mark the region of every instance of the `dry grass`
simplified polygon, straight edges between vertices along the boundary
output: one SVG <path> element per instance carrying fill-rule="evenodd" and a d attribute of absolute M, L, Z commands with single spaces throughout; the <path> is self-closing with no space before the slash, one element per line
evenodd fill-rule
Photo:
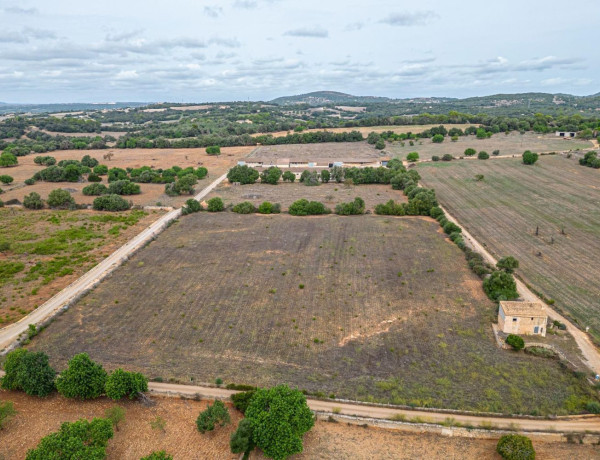
<path fill-rule="evenodd" d="M 600 301 L 598 261 L 600 257 L 600 176 L 597 170 L 580 166 L 574 161 L 558 156 L 543 156 L 534 167 L 524 166 L 520 160 L 476 161 L 463 161 L 446 164 L 426 164 L 418 165 L 424 184 L 434 188 L 443 205 L 497 258 L 513 254 L 520 262 L 518 273 L 535 289 L 556 302 L 555 307 L 567 313 L 582 326 L 591 326 L 590 331 L 596 339 L 600 341 L 600 317 L 597 312 Z M 483 174 L 486 178 L 479 183 L 473 179 L 476 174 Z M 539 226 L 539 235 L 534 234 Z M 566 234 L 560 233 L 563 226 Z"/>
<path fill-rule="evenodd" d="M 255 149 L 248 156 L 249 159 L 257 158 L 274 161 L 278 159 L 305 160 L 326 159 L 332 162 L 356 158 L 361 159 L 372 159 L 372 161 L 378 161 L 384 155 L 378 150 L 366 142 L 330 142 L 328 143 L 302 144 L 291 144 L 260 146 Z"/>
<path fill-rule="evenodd" d="M 320 394 L 372 401 L 481 410 L 552 413 L 578 410 L 580 405 L 571 401 L 588 400 L 582 384 L 552 361 L 497 350 L 489 326 L 495 315 L 495 306 L 485 298 L 480 281 L 467 268 L 460 250 L 443 237 L 436 221 L 421 218 L 343 217 L 331 216 L 311 218 L 204 213 L 188 216 L 173 226 L 32 341 L 33 348 L 46 351 L 59 369 L 74 354 L 84 351 L 110 368 L 120 366 L 140 370 L 151 376 L 190 382 L 214 382 L 217 377 L 229 382 L 267 386 L 283 382 Z"/>

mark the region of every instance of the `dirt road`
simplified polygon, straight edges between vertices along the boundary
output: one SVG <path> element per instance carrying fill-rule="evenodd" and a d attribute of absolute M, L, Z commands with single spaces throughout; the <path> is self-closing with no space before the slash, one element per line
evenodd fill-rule
<path fill-rule="evenodd" d="M 547 419 L 529 419 L 513 417 L 497 417 L 470 415 L 462 415 L 443 412 L 434 412 L 419 410 L 410 410 L 343 402 L 307 399 L 309 407 L 314 411 L 378 419 L 389 419 L 395 417 L 405 417 L 407 421 L 419 421 L 423 423 L 447 423 L 450 418 L 463 425 L 477 427 L 490 424 L 497 429 L 510 428 L 528 431 L 589 432 L 600 432 L 600 416 L 585 416 L 561 417 L 553 420 Z M 188 396 L 199 395 L 204 398 L 215 399 L 227 399 L 237 391 L 219 388 L 152 382 L 148 384 L 150 393 L 175 396 L 183 395 Z"/>
<path fill-rule="evenodd" d="M 67 308 L 84 294 L 99 284 L 104 278 L 118 267 L 135 252 L 167 228 L 170 223 L 182 215 L 181 209 L 174 209 L 163 216 L 122 246 L 93 268 L 22 319 L 15 323 L 4 328 L 0 329 L 0 354 L 6 353 L 16 342 L 21 334 L 27 331 L 29 324 L 39 325 L 50 319 L 62 309 Z M 225 173 L 195 196 L 196 200 L 200 201 L 226 178 Z"/>
<path fill-rule="evenodd" d="M 592 342 L 587 333 L 578 328 L 565 317 L 546 304 L 549 317 L 554 320 L 560 321 L 566 325 L 569 332 L 573 337 L 580 349 L 586 361 L 587 366 L 596 374 L 600 374 L 600 352 Z M 458 225 L 462 228 L 462 232 L 463 238 L 468 246 L 475 251 L 481 254 L 487 262 L 495 266 L 497 261 L 487 250 L 484 246 L 479 243 L 448 211 L 440 205 L 444 211 L 448 220 Z M 515 278 L 518 293 L 525 301 L 542 302 L 521 280 Z"/>

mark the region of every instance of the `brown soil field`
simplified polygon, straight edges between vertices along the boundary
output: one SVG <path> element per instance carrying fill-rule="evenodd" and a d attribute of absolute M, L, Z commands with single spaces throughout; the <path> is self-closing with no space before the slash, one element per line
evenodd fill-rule
<path fill-rule="evenodd" d="M 140 211 L 110 214 L 101 214 L 90 211 L 54 211 L 48 210 L 34 211 L 12 208 L 0 209 L 0 243 L 10 243 L 10 250 L 0 253 L 0 325 L 5 325 L 17 321 L 72 282 L 160 216 L 161 211 L 152 211 L 148 213 Z"/>
<path fill-rule="evenodd" d="M 275 186 L 261 183 L 247 185 L 233 186 L 226 181 L 208 195 L 206 199 L 218 196 L 222 198 L 226 206 L 234 205 L 244 201 L 251 201 L 256 207 L 264 201 L 269 201 L 273 203 L 280 203 L 285 212 L 293 202 L 301 198 L 311 201 L 320 201 L 333 210 L 336 204 L 353 201 L 355 197 L 361 197 L 365 202 L 367 210 L 373 211 L 377 204 L 384 203 L 392 199 L 397 202 L 408 202 L 402 191 L 393 190 L 389 185 L 358 185 L 360 186 L 332 183 L 322 184 L 318 186 L 306 186 L 301 183 L 280 183 Z"/>
<path fill-rule="evenodd" d="M 314 131 L 345 132 L 357 131 L 362 133 L 366 137 L 369 133 L 374 132 L 380 133 L 386 131 L 392 131 L 399 134 L 406 133 L 419 133 L 434 127 L 440 126 L 438 125 L 401 125 L 383 126 L 339 128 L 325 128 L 304 130 L 303 133 Z M 270 134 L 274 137 L 282 137 L 293 133 L 293 131 L 278 131 L 280 132 L 254 134 L 254 136 L 265 134 Z M 454 127 L 464 130 L 473 124 L 453 124 L 451 125 L 445 125 L 447 129 Z"/>
<path fill-rule="evenodd" d="M 183 168 L 190 166 L 196 167 L 203 166 L 209 170 L 208 176 L 197 184 L 195 189 L 199 191 L 225 172 L 239 160 L 253 150 L 253 147 L 233 147 L 222 149 L 222 154 L 218 156 L 207 155 L 204 149 L 120 149 L 60 151 L 43 154 L 55 157 L 58 161 L 72 159 L 80 160 L 84 155 L 89 155 L 111 168 L 115 167 L 126 168 L 138 168 L 142 166 L 148 166 L 165 169 L 174 166 L 179 166 Z M 90 183 L 86 181 L 77 183 L 63 182 L 58 183 L 46 182 L 38 182 L 31 186 L 26 186 L 23 182 L 45 167 L 34 164 L 35 155 L 19 157 L 19 166 L 0 169 L 0 174 L 8 174 L 14 178 L 14 182 L 9 186 L 2 187 L 5 192 L 0 197 L 5 202 L 12 199 L 16 199 L 22 202 L 24 196 L 34 191 L 38 193 L 45 199 L 52 190 L 59 188 L 69 189 L 78 204 L 91 204 L 95 197 L 82 195 L 81 190 Z M 152 206 L 158 203 L 164 206 L 181 206 L 190 196 L 169 197 L 164 192 L 164 184 L 140 184 L 142 194 L 125 197 L 136 205 Z M 104 160 L 103 156 L 111 151 L 114 155 L 111 161 Z M 107 177 L 103 175 L 103 182 L 106 186 Z"/>
<path fill-rule="evenodd" d="M 278 159 L 305 160 L 309 160 L 326 159 L 330 161 L 339 160 L 343 160 L 347 161 L 354 158 L 361 159 L 373 159 L 374 162 L 385 155 L 368 143 L 364 142 L 337 142 L 306 144 L 290 144 L 261 146 L 256 148 L 249 154 L 247 158 L 260 158 L 266 161 L 274 161 Z"/>
<path fill-rule="evenodd" d="M 462 252 L 444 237 L 437 222 L 427 218 L 386 218 L 377 216 L 300 218 L 287 215 L 270 216 L 202 213 L 188 216 L 176 223 L 35 338 L 29 346 L 46 352 L 59 370 L 74 353 L 86 352 L 109 368 L 124 367 L 141 371 L 153 378 L 186 382 L 212 382 L 219 377 L 228 382 L 268 386 L 284 382 L 321 395 L 378 402 L 513 413 L 577 413 L 592 396 L 584 383 L 554 361 L 496 349 L 490 326 L 496 315 L 496 307 L 484 295 L 480 280 L 467 268 Z"/>
<path fill-rule="evenodd" d="M 521 155 L 526 150 L 541 153 L 581 149 L 594 147 L 591 142 L 579 139 L 573 140 L 565 140 L 557 137 L 553 134 L 542 135 L 529 132 L 522 135 L 516 131 L 507 135 L 503 133 L 494 135 L 488 139 L 481 140 L 473 136 L 460 136 L 458 142 L 452 142 L 447 136 L 443 143 L 437 144 L 428 139 L 414 140 L 414 146 L 410 146 L 406 141 L 403 148 L 400 142 L 388 143 L 384 151 L 391 157 L 398 157 L 405 159 L 408 153 L 415 151 L 419 153 L 420 159 L 431 159 L 435 154 L 441 158 L 444 154 L 450 154 L 457 158 L 463 155 L 466 148 L 473 148 L 478 152 L 484 150 L 491 156 L 494 150 L 499 150 L 501 155 Z"/>
<path fill-rule="evenodd" d="M 242 416 L 229 405 L 232 423 L 224 427 L 218 427 L 214 432 L 202 435 L 195 429 L 195 420 L 199 413 L 206 408 L 207 401 L 200 401 L 169 398 L 154 398 L 155 406 L 147 407 L 132 401 L 114 402 L 105 398 L 92 401 L 67 400 L 55 394 L 47 398 L 35 398 L 16 392 L 0 391 L 0 400 L 13 402 L 18 413 L 0 432 L 0 459 L 24 458 L 27 451 L 37 445 L 41 438 L 59 429 L 61 423 L 85 418 L 104 417 L 105 410 L 116 405 L 123 407 L 126 412 L 125 420 L 119 424 L 119 429 L 108 443 L 107 456 L 108 460 L 135 460 L 156 450 L 165 450 L 177 460 L 218 459 L 238 459 L 238 455 L 230 454 L 229 439 Z M 493 439 L 463 438 L 451 438 L 425 432 L 398 431 L 372 427 L 365 428 L 354 424 L 317 421 L 314 427 L 304 438 L 304 453 L 291 457 L 292 460 L 315 459 L 463 459 L 470 458 L 501 459 L 495 450 L 497 441 Z M 533 443 L 538 459 L 545 460 L 564 459 L 583 460 L 600 457 L 600 447 L 587 445 L 539 442 L 534 439 Z M 153 430 L 149 425 L 158 415 L 166 421 L 165 432 Z M 253 451 L 251 459 L 265 459 L 260 451 Z"/>
<path fill-rule="evenodd" d="M 582 327 L 590 326 L 590 332 L 596 340 L 600 340 L 600 319 L 598 307 L 600 303 L 597 262 L 600 258 L 600 176 L 597 170 L 580 166 L 575 161 L 559 156 L 544 156 L 532 167 L 523 165 L 520 159 L 505 159 L 494 161 L 458 161 L 445 164 L 428 163 L 417 165 L 424 184 L 435 189 L 439 200 L 462 225 L 496 257 L 512 255 L 521 262 L 517 273 L 534 289 L 555 301 L 553 307 L 569 316 Z M 485 180 L 478 182 L 474 179 L 475 174 L 484 174 Z M 539 236 L 535 231 L 539 226 Z"/>

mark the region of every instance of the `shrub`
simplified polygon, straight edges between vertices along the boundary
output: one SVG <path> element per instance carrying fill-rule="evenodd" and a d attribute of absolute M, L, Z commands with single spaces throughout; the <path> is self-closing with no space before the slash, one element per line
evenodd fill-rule
<path fill-rule="evenodd" d="M 407 161 L 411 162 L 415 162 L 419 159 L 419 155 L 418 152 L 410 152 L 407 156 Z"/>
<path fill-rule="evenodd" d="M 331 170 L 331 180 L 333 180 L 337 183 L 340 183 L 344 181 L 345 175 L 345 171 L 343 167 L 339 166 L 334 166 Z"/>
<path fill-rule="evenodd" d="M 459 138 L 457 135 L 453 135 L 455 136 L 451 136 L 451 141 L 453 142 L 457 142 Z"/>
<path fill-rule="evenodd" d="M 75 204 L 75 200 L 67 190 L 60 189 L 56 189 L 51 191 L 49 195 L 47 200 L 47 204 L 52 208 L 68 207 L 69 206 Z"/>
<path fill-rule="evenodd" d="M 440 157 L 436 155 L 433 155 L 432 157 L 432 161 L 435 162 L 436 162 L 440 161 Z"/>
<path fill-rule="evenodd" d="M 453 233 L 458 233 L 462 232 L 462 229 L 457 225 L 452 222 L 447 222 L 443 227 L 444 232 L 449 235 Z"/>
<path fill-rule="evenodd" d="M 450 154 L 444 154 L 442 157 L 442 161 L 451 161 L 455 158 Z"/>
<path fill-rule="evenodd" d="M 128 179 L 128 175 L 127 171 L 121 168 L 115 167 L 107 171 L 108 173 L 108 183 L 120 180 L 126 180 Z M 96 172 L 96 174 L 100 175 L 100 173 Z"/>
<path fill-rule="evenodd" d="M 489 155 L 488 153 L 484 151 L 480 151 L 477 158 L 480 160 L 485 160 L 489 159 Z"/>
<path fill-rule="evenodd" d="M 204 178 L 208 175 L 208 171 L 207 168 L 203 167 L 198 167 L 194 173 L 199 180 L 203 179 Z"/>
<path fill-rule="evenodd" d="M 142 373 L 128 372 L 118 368 L 107 377 L 105 387 L 105 392 L 108 397 L 114 400 L 118 400 L 125 397 L 132 399 L 136 398 L 141 393 L 148 391 L 148 380 Z"/>
<path fill-rule="evenodd" d="M 290 171 L 285 171 L 282 176 L 283 181 L 285 182 L 289 182 L 293 183 L 294 182 L 296 177 L 294 173 Z"/>
<path fill-rule="evenodd" d="M 38 180 L 42 180 L 48 182 L 60 182 L 65 181 L 65 170 L 61 166 L 53 165 L 42 170 L 34 175 L 34 179 Z"/>
<path fill-rule="evenodd" d="M 532 165 L 536 163 L 538 159 L 538 154 L 528 150 L 523 153 L 522 158 L 524 164 L 527 165 Z"/>
<path fill-rule="evenodd" d="M 255 207 L 251 202 L 246 201 L 235 205 L 232 209 L 232 211 L 241 214 L 251 214 L 256 212 L 256 208 Z"/>
<path fill-rule="evenodd" d="M 26 460 L 36 460 L 59 459 L 65 458 L 74 459 L 81 459 L 98 460 L 106 458 L 106 447 L 109 439 L 113 438 L 113 431 L 110 420 L 95 418 L 91 422 L 84 419 L 73 422 L 66 422 L 62 424 L 60 430 L 47 436 L 42 439 L 36 448 L 28 451 L 26 456 Z"/>
<path fill-rule="evenodd" d="M 261 214 L 277 214 L 281 212 L 281 208 L 280 204 L 277 203 L 273 204 L 267 201 L 265 201 L 258 206 L 257 212 Z"/>
<path fill-rule="evenodd" d="M 224 210 L 224 204 L 221 198 L 219 197 L 214 197 L 207 201 L 207 208 L 208 212 L 220 212 Z"/>
<path fill-rule="evenodd" d="M 114 195 L 106 195 L 100 196 L 95 199 L 93 203 L 93 209 L 100 211 L 123 211 L 127 210 L 131 208 L 131 203 L 126 200 L 120 196 L 112 194 Z"/>
<path fill-rule="evenodd" d="M 93 168 L 93 172 L 99 176 L 108 174 L 108 166 L 104 165 L 99 165 Z"/>
<path fill-rule="evenodd" d="M 314 426 L 314 417 L 306 402 L 305 396 L 298 390 L 293 390 L 284 384 L 268 389 L 258 389 L 250 402 L 245 414 L 246 418 L 250 421 L 253 430 L 252 437 L 253 442 L 269 457 L 277 459 L 284 459 L 303 450 L 302 439 L 304 434 Z"/>
<path fill-rule="evenodd" d="M 1 199 L 0 201 L 0 208 L 3 208 L 5 206 L 3 201 Z"/>
<path fill-rule="evenodd" d="M 375 214 L 382 215 L 405 216 L 406 212 L 404 204 L 398 204 L 393 201 L 395 200 L 390 200 L 384 204 L 380 204 L 376 205 L 375 210 Z"/>
<path fill-rule="evenodd" d="M 222 401 L 216 400 L 212 406 L 209 404 L 206 410 L 200 413 L 196 421 L 197 429 L 203 434 L 208 431 L 213 431 L 217 425 L 224 426 L 230 422 L 230 414 Z"/>
<path fill-rule="evenodd" d="M 231 395 L 231 399 L 235 408 L 239 410 L 243 414 L 244 414 L 251 400 L 254 395 L 256 390 L 254 389 L 252 390 L 238 393 Z"/>
<path fill-rule="evenodd" d="M 0 167 L 7 167 L 14 166 L 18 164 L 18 160 L 17 158 L 14 154 L 5 152 L 1 154 L 0 155 Z"/>
<path fill-rule="evenodd" d="M 209 155 L 218 155 L 222 152 L 221 151 L 219 146 L 210 146 L 206 148 L 206 153 Z"/>
<path fill-rule="evenodd" d="M 523 339 L 519 336 L 514 334 L 509 334 L 507 338 L 506 339 L 506 343 L 511 346 L 517 351 L 518 351 L 524 348 L 525 344 Z"/>
<path fill-rule="evenodd" d="M 83 188 L 82 193 L 87 196 L 98 196 L 103 195 L 108 193 L 108 189 L 105 185 L 98 183 L 93 183 Z"/>
<path fill-rule="evenodd" d="M 44 208 L 44 203 L 39 194 L 35 192 L 32 192 L 24 197 L 23 206 L 28 209 L 32 209 L 37 210 Z"/>
<path fill-rule="evenodd" d="M 14 408 L 13 402 L 9 401 L 0 402 L 0 430 L 2 430 L 6 422 L 16 414 L 16 410 Z"/>
<path fill-rule="evenodd" d="M 535 460 L 535 452 L 531 440 L 525 436 L 514 434 L 507 435 L 503 435 L 499 440 L 497 446 L 497 451 L 504 460 Z"/>
<path fill-rule="evenodd" d="M 193 186 L 197 184 L 198 180 L 196 175 L 192 173 L 189 173 L 177 179 L 175 182 L 167 183 L 165 187 L 165 193 L 170 196 L 177 196 L 186 193 L 191 195 L 195 192 Z"/>
<path fill-rule="evenodd" d="M 202 210 L 203 209 L 201 205 L 196 199 L 192 198 L 191 198 L 186 201 L 186 205 L 182 208 L 182 213 L 185 215 L 198 212 Z"/>
<path fill-rule="evenodd" d="M 274 166 L 268 168 L 260 175 L 261 183 L 266 183 L 272 185 L 277 185 L 282 175 L 282 173 L 280 169 Z"/>
<path fill-rule="evenodd" d="M 375 148 L 379 150 L 383 150 L 385 147 L 385 142 L 384 140 L 380 138 L 375 144 Z"/>
<path fill-rule="evenodd" d="M 579 159 L 579 161 L 580 165 L 595 168 L 597 169 L 600 168 L 600 159 L 597 158 L 597 152 L 591 151 L 585 154 L 583 158 Z"/>
<path fill-rule="evenodd" d="M 513 273 L 515 269 L 519 267 L 519 263 L 517 259 L 511 256 L 507 256 L 499 260 L 496 265 L 498 269 L 503 270 L 509 273 Z"/>
<path fill-rule="evenodd" d="M 50 156 L 36 156 L 34 159 L 34 163 L 38 164 L 39 165 L 48 166 L 55 165 L 57 161 L 54 157 Z"/>
<path fill-rule="evenodd" d="M 483 181 L 484 179 L 484 175 L 482 174 L 479 174 L 475 175 L 475 180 L 478 181 Z"/>
<path fill-rule="evenodd" d="M 106 419 L 110 421 L 115 430 L 118 431 L 118 424 L 125 419 L 125 411 L 122 407 L 118 406 L 114 406 L 105 410 L 105 415 Z"/>
<path fill-rule="evenodd" d="M 464 155 L 467 156 L 472 156 L 476 154 L 477 153 L 475 149 L 471 148 L 467 148 L 464 152 Z"/>
<path fill-rule="evenodd" d="M 133 195 L 140 194 L 141 190 L 139 185 L 128 180 L 118 180 L 110 183 L 108 187 L 108 194 L 123 195 Z"/>
<path fill-rule="evenodd" d="M 318 215 L 327 214 L 331 212 L 321 203 L 314 201 L 309 202 L 308 200 L 304 199 L 300 199 L 291 204 L 289 208 L 289 213 L 295 216 Z"/>
<path fill-rule="evenodd" d="M 357 196 L 352 202 L 346 203 L 342 203 L 338 204 L 335 208 L 335 213 L 339 215 L 360 215 L 365 213 L 365 203 L 363 199 Z"/>
<path fill-rule="evenodd" d="M 245 165 L 237 165 L 230 169 L 227 175 L 228 181 L 231 183 L 250 184 L 254 184 L 259 177 L 258 171 Z"/>
<path fill-rule="evenodd" d="M 325 169 L 326 170 L 321 171 L 321 179 L 323 183 L 327 183 L 329 182 L 331 178 L 331 174 L 329 170 Z"/>
<path fill-rule="evenodd" d="M 56 386 L 59 393 L 68 398 L 93 399 L 101 396 L 104 392 L 107 379 L 107 374 L 101 365 L 92 361 L 86 353 L 82 353 L 74 356 L 68 363 L 68 368 L 61 372 L 56 381 Z"/>
<path fill-rule="evenodd" d="M 444 140 L 444 135 L 440 134 L 437 134 L 432 137 L 432 142 L 435 143 L 442 143 Z"/>
<path fill-rule="evenodd" d="M 88 181 L 94 183 L 101 182 L 102 180 L 102 179 L 99 175 L 92 173 L 91 172 L 88 176 Z"/>
<path fill-rule="evenodd" d="M 36 181 L 32 178 L 29 178 L 25 180 L 24 183 L 29 186 L 32 185 L 34 185 Z"/>
<path fill-rule="evenodd" d="M 241 419 L 236 430 L 231 436 L 230 441 L 230 448 L 232 453 L 240 454 L 245 453 L 244 459 L 248 457 L 250 452 L 256 447 L 253 438 L 254 432 L 252 422 L 247 419 Z"/>
<path fill-rule="evenodd" d="M 490 299 L 495 301 L 504 300 L 513 300 L 519 297 L 516 288 L 516 284 L 512 275 L 504 271 L 494 271 L 490 276 L 484 280 L 483 285 L 484 290 Z"/>
<path fill-rule="evenodd" d="M 308 171 L 310 170 L 306 170 L 301 174 L 300 181 L 300 182 L 307 186 L 316 186 L 320 185 L 319 176 L 318 172 L 314 170 Z"/>
<path fill-rule="evenodd" d="M 493 156 L 498 156 L 500 154 L 500 150 L 494 150 L 492 153 Z"/>
<path fill-rule="evenodd" d="M 89 155 L 85 155 L 81 160 L 81 165 L 91 168 L 94 168 L 99 165 L 99 161 L 97 159 L 93 158 Z"/>
<path fill-rule="evenodd" d="M 141 460 L 173 460 L 173 457 L 165 452 L 166 451 L 156 451 L 154 452 L 153 452 L 149 455 L 141 458 Z"/>
<path fill-rule="evenodd" d="M 13 182 L 14 180 L 14 178 L 8 175 L 0 175 L 0 182 L 1 182 L 6 185 L 7 185 Z"/>
<path fill-rule="evenodd" d="M 436 206 L 434 207 L 432 207 L 430 211 L 430 216 L 435 219 L 437 220 L 441 217 L 444 216 L 444 212 L 440 207 Z"/>
<path fill-rule="evenodd" d="M 586 411 L 593 414 L 600 414 L 600 403 L 597 401 L 591 401 L 586 404 Z"/>
<path fill-rule="evenodd" d="M 4 365 L 5 375 L 0 381 L 0 386 L 5 389 L 10 390 L 18 390 L 23 391 L 27 394 L 43 397 L 51 393 L 55 387 L 54 383 L 56 374 L 53 368 L 49 364 L 48 356 L 42 352 L 31 352 L 25 349 L 20 348 L 8 353 Z"/>

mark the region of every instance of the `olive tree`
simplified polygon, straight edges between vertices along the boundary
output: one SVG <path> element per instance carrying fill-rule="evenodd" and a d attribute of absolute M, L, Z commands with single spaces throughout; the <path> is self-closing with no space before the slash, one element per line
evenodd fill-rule
<path fill-rule="evenodd" d="M 107 374 L 100 364 L 93 362 L 85 352 L 74 356 L 68 363 L 68 368 L 61 372 L 56 381 L 56 386 L 59 393 L 68 398 L 93 399 L 102 395 L 105 391 L 105 387 L 107 379 Z"/>

